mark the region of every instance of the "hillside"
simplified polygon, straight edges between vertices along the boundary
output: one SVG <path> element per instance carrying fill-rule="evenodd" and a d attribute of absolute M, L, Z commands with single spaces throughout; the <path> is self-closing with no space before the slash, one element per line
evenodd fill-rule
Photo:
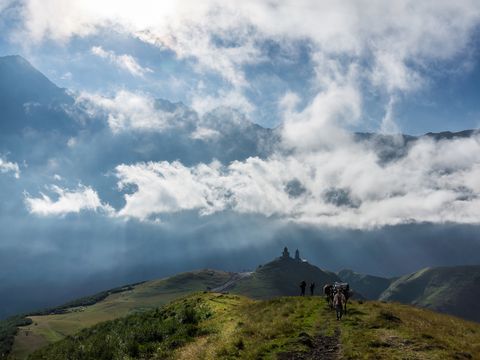
<path fill-rule="evenodd" d="M 411 274 L 403 276 L 392 283 L 391 286 L 382 293 L 379 299 L 385 301 L 393 301 L 425 307 L 433 310 L 451 314 L 471 320 L 480 321 L 480 304 L 478 300 L 480 296 L 480 266 L 460 266 L 456 267 L 449 267 L 427 268 Z"/>
<path fill-rule="evenodd" d="M 331 283 L 335 281 L 340 281 L 337 275 L 331 272 L 321 270 L 320 268 L 303 261 L 299 261 L 289 257 L 285 258 L 280 257 L 266 264 L 261 266 L 250 276 L 240 279 L 228 289 L 233 293 L 244 295 L 257 299 L 267 299 L 278 296 L 289 296 L 298 295 L 300 291 L 299 285 L 302 280 L 306 281 L 307 287 L 314 281 L 316 285 L 315 290 L 317 294 L 322 293 L 323 286 L 327 283 Z"/>
<path fill-rule="evenodd" d="M 248 296 L 252 302 L 299 294 L 299 283 L 304 279 L 308 284 L 316 282 L 316 294 L 322 294 L 323 284 L 341 280 L 349 281 L 353 290 L 364 297 L 374 299 L 384 289 L 379 299 L 416 305 L 476 320 L 480 310 L 475 302 L 478 298 L 479 274 L 480 267 L 466 267 L 427 269 L 397 279 L 385 290 L 392 280 L 374 276 L 358 274 L 350 270 L 343 270 L 337 274 L 323 270 L 300 259 L 296 260 L 288 256 L 282 256 L 266 264 L 259 266 L 255 272 L 232 273 L 207 269 L 179 274 L 168 278 L 140 283 L 114 289 L 74 301 L 59 307 L 30 314 L 31 324 L 20 327 L 13 344 L 11 359 L 24 359 L 34 351 L 45 346 L 76 334 L 101 322 L 113 320 L 134 314 L 147 313 L 151 310 L 194 292 L 209 290 L 214 293 Z M 414 312 L 419 310 L 392 304 L 365 303 L 360 305 L 368 309 L 369 313 L 375 310 L 377 306 L 386 307 L 390 306 L 396 310 L 409 308 L 408 312 Z M 314 306 L 323 307 L 323 296 L 308 301 L 317 301 Z M 241 299 L 242 305 L 248 301 L 242 298 L 232 297 L 232 299 Z M 469 290 L 473 297 L 464 297 Z"/>
<path fill-rule="evenodd" d="M 43 315 L 28 316 L 33 321 L 32 325 L 21 328 L 15 338 L 12 350 L 12 359 L 23 359 L 34 350 L 53 342 L 60 340 L 67 336 L 72 335 L 83 329 L 94 325 L 100 322 L 115 319 L 133 313 L 158 307 L 187 294 L 219 286 L 225 283 L 231 277 L 231 273 L 211 270 L 201 270 L 176 275 L 169 278 L 149 281 L 133 286 L 128 290 L 111 294 L 90 306 L 81 305 L 78 301 L 71 302 L 75 307 L 66 308 L 63 306 L 35 313 Z M 94 299 L 99 297 L 94 295 L 86 299 Z"/>
<path fill-rule="evenodd" d="M 31 355 L 30 360 L 83 359 L 87 360 L 164 358 L 187 359 L 335 359 L 339 358 L 346 359 L 471 359 L 480 357 L 480 325 L 432 312 L 403 305 L 374 302 L 363 303 L 355 302 L 351 305 L 349 315 L 339 322 L 321 297 L 286 297 L 265 301 L 256 301 L 241 296 L 215 293 L 198 293 L 174 302 L 160 309 L 153 310 L 100 324 L 44 348 Z"/>
<path fill-rule="evenodd" d="M 371 275 L 357 273 L 352 270 L 345 269 L 337 273 L 338 277 L 343 281 L 348 282 L 352 288 L 358 294 L 369 300 L 374 300 L 378 299 L 381 294 L 387 289 L 394 280 Z"/>
<path fill-rule="evenodd" d="M 16 336 L 12 351 L 14 358 L 22 359 L 34 350 L 103 321 L 115 319 L 136 312 L 143 311 L 160 306 L 168 302 L 195 291 L 210 290 L 220 292 L 228 292 L 248 296 L 254 299 L 270 299 L 278 296 L 299 295 L 299 283 L 304 279 L 308 284 L 316 282 L 316 293 L 322 293 L 323 284 L 340 280 L 334 273 L 323 271 L 317 267 L 306 262 L 295 260 L 291 258 L 279 258 L 258 268 L 254 273 L 233 273 L 211 270 L 203 270 L 184 273 L 165 279 L 150 281 L 109 292 L 102 293 L 86 298 L 87 302 L 97 298 L 97 303 L 93 304 L 76 301 L 69 303 L 70 307 L 62 306 L 42 312 L 36 312 L 34 316 L 28 316 L 34 321 L 32 325 L 21 329 Z"/>

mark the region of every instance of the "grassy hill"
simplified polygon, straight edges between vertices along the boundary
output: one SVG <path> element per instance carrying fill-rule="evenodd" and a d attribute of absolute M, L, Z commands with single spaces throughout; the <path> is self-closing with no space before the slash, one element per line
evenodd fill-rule
<path fill-rule="evenodd" d="M 366 297 L 374 297 L 389 284 L 390 280 L 344 270 L 338 274 L 322 270 L 308 263 L 288 258 L 278 258 L 249 273 L 233 273 L 211 270 L 202 270 L 184 273 L 168 278 L 140 283 L 114 289 L 29 316 L 30 324 L 21 318 L 9 323 L 4 332 L 9 335 L 7 346 L 12 340 L 12 326 L 21 325 L 13 343 L 10 359 L 24 359 L 35 350 L 57 342 L 65 351 L 78 342 L 78 337 L 88 342 L 80 347 L 94 349 L 101 340 L 94 334 L 112 331 L 119 336 L 134 337 L 140 346 L 133 352 L 140 354 L 162 347 L 161 356 L 186 354 L 183 358 L 196 358 L 187 354 L 203 348 L 202 341 L 215 338 L 214 334 L 236 332 L 234 320 L 246 324 L 249 317 L 258 318 L 273 311 L 271 321 L 281 328 L 268 330 L 276 334 L 267 336 L 284 336 L 285 343 L 274 341 L 271 350 L 265 350 L 265 354 L 303 350 L 315 353 L 318 343 L 339 344 L 343 355 L 353 353 L 353 348 L 380 358 L 383 350 L 396 355 L 397 348 L 411 349 L 413 358 L 423 353 L 422 346 L 429 347 L 427 358 L 443 358 L 439 355 L 461 353 L 453 334 L 446 331 L 437 336 L 432 326 L 442 326 L 450 321 L 460 328 L 467 323 L 418 309 L 394 304 L 372 303 L 355 303 L 353 310 L 338 330 L 328 327 L 333 318 L 320 297 L 300 299 L 296 298 L 268 301 L 273 298 L 299 294 L 299 282 L 316 283 L 316 294 L 321 294 L 323 285 L 342 279 L 351 283 L 352 288 Z M 381 294 L 380 299 L 412 304 L 475 319 L 475 314 L 480 314 L 477 301 L 480 282 L 480 266 L 428 269 L 397 279 Z M 167 309 L 183 304 L 175 300 L 196 292 L 210 290 L 213 294 L 197 294 L 197 302 L 208 305 L 210 310 L 194 315 L 199 328 L 186 327 L 180 335 L 181 341 L 175 345 L 157 344 L 160 338 L 172 338 L 171 327 L 181 329 L 183 323 L 172 325 L 176 320 L 162 311 L 159 316 L 158 307 L 174 301 Z M 140 341 L 133 335 L 144 331 L 142 322 L 158 324 L 147 330 L 146 338 Z M 234 349 L 220 350 L 215 346 L 206 350 L 205 358 L 217 358 L 211 354 L 223 351 L 228 355 Z M 403 340 L 421 330 L 425 335 L 425 344 L 420 346 L 421 340 Z M 255 339 L 246 340 L 237 350 L 244 350 L 248 341 L 253 346 L 258 336 L 268 343 L 261 335 L 252 334 Z M 367 333 L 367 345 L 356 344 L 363 331 Z M 267 307 L 273 304 L 283 310 L 281 316 Z M 292 326 L 294 330 L 278 335 L 284 326 Z M 201 324 L 211 324 L 216 329 L 213 334 Z M 304 333 L 298 346 L 295 333 Z M 130 336 L 124 324 L 131 324 L 133 330 Z M 467 346 L 464 351 L 480 343 L 475 336 L 475 342 Z M 45 358 L 62 358 L 48 352 Z M 149 331 L 158 331 L 163 335 L 148 335 Z M 420 316 L 421 325 L 414 322 L 415 316 Z M 131 340 L 119 338 L 123 346 Z M 58 352 L 60 348 L 54 347 L 47 351 Z M 211 305 L 219 301 L 224 308 Z M 319 322 L 326 324 L 327 328 L 319 328 Z M 213 295 L 214 292 L 223 292 L 225 296 Z M 258 354 L 252 347 L 248 354 Z M 296 359 L 306 358 L 299 355 L 291 355 Z M 216 322 L 212 323 L 210 318 L 214 313 Z M 186 298 L 186 303 L 191 304 L 192 298 Z M 171 329 L 164 334 L 163 326 Z M 305 341 L 309 344 L 306 349 L 301 341 Z M 250 300 L 237 295 L 249 296 Z M 294 324 L 287 325 L 285 319 Z M 352 355 L 352 359 L 363 358 Z M 78 358 L 87 359 L 82 354 Z M 437 318 L 440 324 L 434 323 Z M 145 341 L 145 349 L 141 345 Z M 173 312 L 178 315 L 178 309 Z"/>
<path fill-rule="evenodd" d="M 394 280 L 394 279 L 383 278 L 381 277 L 357 273 L 351 270 L 344 269 L 337 273 L 338 277 L 344 281 L 349 283 L 352 289 L 354 289 L 356 293 L 367 299 L 372 300 L 378 299 L 381 294 L 387 289 Z"/>
<path fill-rule="evenodd" d="M 101 299 L 91 306 L 79 305 L 83 302 L 77 301 L 71 302 L 74 306 L 67 308 L 63 306 L 36 313 L 40 315 L 29 316 L 33 323 L 28 326 L 21 327 L 16 336 L 13 345 L 10 358 L 15 359 L 24 359 L 31 352 L 50 343 L 58 341 L 83 329 L 104 321 L 115 319 L 133 313 L 155 308 L 190 293 L 220 286 L 230 279 L 232 274 L 227 272 L 211 270 L 199 270 L 180 274 L 164 279 L 149 281 L 131 286 L 125 291 L 114 292 L 103 298 L 104 292 L 84 299 Z"/>
<path fill-rule="evenodd" d="M 245 295 L 255 299 L 268 299 L 279 296 L 298 295 L 299 291 L 299 284 L 303 279 L 309 284 L 315 281 L 317 293 L 321 293 L 324 283 L 340 280 L 334 273 L 324 271 L 306 262 L 299 261 L 289 258 L 284 259 L 280 258 L 261 266 L 254 273 L 232 273 L 210 270 L 183 273 L 169 278 L 151 281 L 119 288 L 75 301 L 60 307 L 41 312 L 29 317 L 32 321 L 31 325 L 19 329 L 12 348 L 11 357 L 15 359 L 23 359 L 33 351 L 100 322 L 119 318 L 135 312 L 141 312 L 167 303 L 173 300 L 196 291 L 211 290 Z M 92 299 L 100 300 L 91 305 Z"/>
<path fill-rule="evenodd" d="M 39 350 L 29 357 L 34 360 L 79 359 L 89 360 L 116 359 L 236 359 L 338 359 L 472 359 L 480 357 L 480 325 L 437 313 L 404 305 L 376 302 L 353 302 L 349 314 L 343 321 L 336 321 L 334 314 L 326 305 L 322 297 L 284 297 L 262 301 L 231 294 L 206 293 L 194 294 L 176 301 L 160 309 L 151 310 L 100 324 Z"/>
<path fill-rule="evenodd" d="M 240 279 L 228 289 L 233 293 L 244 295 L 257 299 L 267 299 L 278 296 L 287 296 L 298 295 L 300 292 L 299 284 L 303 280 L 307 282 L 307 287 L 314 281 L 316 285 L 316 294 L 322 293 L 324 284 L 340 280 L 337 275 L 332 272 L 322 270 L 315 266 L 303 261 L 297 261 L 291 258 L 278 258 L 273 261 L 261 266 L 250 276 Z"/>
<path fill-rule="evenodd" d="M 480 322 L 480 303 L 478 300 L 480 297 L 480 266 L 460 266 L 456 267 L 449 267 L 427 268 L 411 274 L 401 277 L 392 283 L 390 287 L 381 294 L 380 300 L 389 301 L 393 301 L 425 307 L 433 310 L 451 314 L 468 319 Z"/>

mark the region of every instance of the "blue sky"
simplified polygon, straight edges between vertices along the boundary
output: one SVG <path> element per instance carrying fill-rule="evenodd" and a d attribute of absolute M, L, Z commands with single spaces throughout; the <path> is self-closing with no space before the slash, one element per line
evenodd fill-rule
<path fill-rule="evenodd" d="M 272 218 L 312 224 L 364 229 L 413 222 L 476 223 L 478 202 L 478 137 L 437 143 L 423 137 L 412 146 L 395 137 L 385 142 L 358 144 L 351 136 L 352 130 L 385 134 L 413 134 L 477 128 L 479 119 L 479 35 L 480 11 L 474 0 L 409 2 L 344 1 L 333 4 L 306 0 L 265 2 L 247 1 L 239 5 L 211 0 L 199 3 L 189 0 L 167 3 L 143 0 L 136 4 L 126 1 L 72 1 L 68 5 L 58 0 L 4 0 L 0 3 L 1 27 L 0 53 L 22 55 L 56 84 L 71 91 L 58 104 L 58 91 L 42 81 L 24 61 L 10 60 L 22 78 L 18 82 L 5 74 L 5 106 L 18 102 L 15 109 L 5 110 L 2 126 L 19 133 L 5 133 L 0 156 L 0 173 L 13 175 L 22 194 L 11 200 L 34 216 L 45 217 L 93 212 L 106 217 L 161 222 L 171 214 L 194 211 L 201 217 L 231 211 L 240 215 L 256 213 Z M 46 103 L 30 98 L 7 98 L 30 87 L 41 86 L 33 90 L 52 97 Z M 277 129 L 274 133 L 250 126 L 251 122 Z M 329 193 L 347 199 L 340 203 L 331 200 Z M 385 164 L 385 153 L 392 153 L 393 159 Z M 294 197 L 288 190 L 294 185 L 298 190 Z"/>
<path fill-rule="evenodd" d="M 57 285 L 75 279 L 80 284 L 67 290 L 81 292 L 92 277 L 106 276 L 94 284 L 97 288 L 203 266 L 227 267 L 235 271 L 268 259 L 289 243 L 310 248 L 312 257 L 333 269 L 348 267 L 380 274 L 398 274 L 429 265 L 478 263 L 480 251 L 480 135 L 438 141 L 426 136 L 408 144 L 396 136 L 376 137 L 360 142 L 351 136 L 352 131 L 417 134 L 480 128 L 480 8 L 476 0 L 395 1 L 371 0 L 318 1 L 314 0 L 234 1 L 77 0 L 0 0 L 0 271 L 0 282 L 34 284 L 42 277 Z M 57 85 L 70 91 L 67 96 L 56 89 L 20 58 L 1 58 L 1 55 L 20 54 Z M 248 121 L 274 128 L 275 132 L 255 127 Z"/>
<path fill-rule="evenodd" d="M 70 43 L 58 45 L 54 43 L 33 45 L 26 50 L 17 44 L 7 43 L 0 46 L 0 55 L 21 54 L 58 85 L 76 91 L 89 91 L 110 94 L 120 88 L 145 91 L 159 98 L 191 104 L 193 94 L 201 81 L 205 87 L 205 92 L 214 93 L 221 88 L 230 88 L 222 79 L 214 74 L 198 73 L 194 71 L 192 61 L 179 59 L 170 50 L 162 50 L 133 38 L 119 34 L 103 34 L 82 39 L 74 39 Z M 474 42 L 469 51 L 453 61 L 446 62 L 430 73 L 426 73 L 429 82 L 414 92 L 400 95 L 395 108 L 395 120 L 402 132 L 414 135 L 430 132 L 455 131 L 480 127 L 480 61 L 478 42 Z M 314 74 L 308 51 L 308 45 L 296 44 L 295 54 L 281 54 L 281 50 L 277 44 L 264 44 L 270 56 L 267 61 L 245 68 L 250 87 L 244 94 L 256 108 L 249 116 L 252 121 L 266 127 L 276 127 L 282 122 L 278 107 L 279 100 L 288 90 L 300 94 L 305 104 L 312 98 L 312 81 Z M 367 88 L 364 93 L 366 105 L 362 120 L 353 130 L 377 132 L 385 112 L 386 95 Z M 154 71 L 143 78 L 138 78 L 91 53 L 91 46 L 100 46 L 120 54 L 131 54 L 144 66 Z M 465 68 L 458 68 L 458 62 L 469 61 Z"/>
<path fill-rule="evenodd" d="M 135 25 L 129 24 L 128 14 L 104 15 L 101 21 L 90 13 L 89 4 L 79 7 L 92 18 L 77 16 L 66 11 L 64 15 L 70 23 L 71 31 L 60 30 L 44 20 L 60 15 L 47 13 L 56 3 L 44 7 L 32 1 L 7 1 L 2 16 L 2 38 L 0 42 L 0 54 L 22 54 L 58 85 L 76 91 L 87 91 L 111 94 L 121 88 L 147 92 L 154 97 L 183 102 L 188 105 L 196 105 L 200 109 L 210 109 L 212 105 L 198 104 L 198 98 L 209 96 L 215 104 L 223 103 L 240 108 L 254 122 L 267 127 L 276 127 L 283 121 L 279 103 L 286 93 L 292 92 L 299 95 L 302 107 L 312 101 L 322 80 L 314 73 L 325 71 L 318 63 L 317 58 L 323 56 L 338 66 L 346 67 L 353 64 L 358 67 L 356 82 L 362 94 L 363 107 L 360 119 L 350 126 L 354 130 L 379 132 L 389 102 L 394 96 L 393 119 L 396 125 L 390 132 L 399 131 L 411 134 L 448 130 L 456 131 L 469 128 L 477 128 L 480 122 L 479 79 L 480 75 L 478 29 L 474 14 L 462 17 L 461 11 L 475 12 L 468 7 L 475 3 L 466 1 L 453 9 L 459 13 L 453 23 L 436 37 L 429 31 L 446 23 L 441 23 L 441 10 L 451 10 L 443 2 L 436 6 L 439 10 L 438 18 L 433 18 L 431 28 L 420 29 L 414 36 L 423 37 L 427 45 L 415 38 L 403 46 L 432 46 L 428 51 L 409 54 L 407 50 L 395 48 L 396 35 L 385 38 L 384 34 L 370 33 L 360 26 L 358 37 L 364 37 L 353 51 L 346 43 L 345 48 L 323 51 L 322 47 L 330 46 L 330 39 L 325 39 L 313 29 L 296 34 L 287 26 L 276 31 L 261 29 L 270 26 L 271 19 L 248 18 L 252 5 L 246 5 L 243 14 L 235 14 L 235 25 L 223 24 L 211 26 L 199 20 L 195 11 L 208 13 L 209 9 L 180 2 L 177 11 L 179 20 L 199 27 L 198 33 L 208 38 L 210 48 L 186 50 L 181 45 L 155 44 L 137 35 L 142 28 L 155 36 L 171 36 L 171 30 L 156 29 L 156 24 L 141 11 L 133 14 Z M 389 80 L 372 81 L 370 74 L 377 60 L 376 51 L 393 52 L 405 71 L 414 73 L 408 82 L 386 90 L 384 85 Z M 144 76 L 135 75 L 105 58 L 92 53 L 92 47 L 99 47 L 115 56 L 129 55 L 141 66 L 150 69 Z M 227 69 L 218 69 L 208 63 L 215 54 L 237 46 L 239 55 L 224 54 Z M 325 31 L 350 41 L 349 24 L 345 24 L 346 33 L 335 28 Z M 195 34 L 181 28 L 185 44 L 195 43 Z M 428 1 L 426 7 L 419 6 L 420 16 L 432 16 Z M 231 17 L 229 6 L 225 6 L 225 14 L 209 14 L 213 21 L 218 21 L 215 16 Z M 405 31 L 406 24 L 392 24 L 392 33 Z M 408 17 L 408 6 L 398 8 L 398 18 Z M 165 12 L 146 1 L 138 6 Z M 308 3 L 298 5 L 298 15 L 293 10 L 292 17 L 305 15 L 302 8 Z M 236 83 L 229 76 L 245 77 L 245 84 Z M 386 45 L 370 46 L 376 41 L 393 42 Z M 338 6 L 339 22 L 343 21 L 342 6 Z M 268 6 L 259 6 L 259 11 L 269 12 Z M 388 30 L 388 15 L 384 24 L 379 24 Z M 109 21 L 109 26 L 98 25 L 102 21 Z M 193 9 L 191 14 L 185 11 L 190 5 Z M 90 25 L 96 30 L 83 30 Z M 235 56 L 247 58 L 236 61 Z M 289 2 L 278 2 L 286 7 Z M 403 36 L 412 36 L 408 31 Z"/>

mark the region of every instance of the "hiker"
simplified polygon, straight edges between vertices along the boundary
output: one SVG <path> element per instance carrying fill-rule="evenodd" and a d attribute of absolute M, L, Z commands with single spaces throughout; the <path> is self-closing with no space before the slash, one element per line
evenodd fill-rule
<path fill-rule="evenodd" d="M 307 285 L 305 281 L 303 280 L 300 284 L 301 292 L 301 296 L 305 296 L 305 292 L 306 286 Z"/>
<path fill-rule="evenodd" d="M 325 296 L 325 298 L 331 310 L 332 308 L 333 310 L 333 285 L 329 284 L 326 284 L 323 289 L 323 292 Z"/>
<path fill-rule="evenodd" d="M 335 294 L 333 300 L 334 308 L 335 306 L 337 320 L 341 320 L 343 313 L 343 307 L 345 303 L 346 305 L 346 298 L 342 291 L 338 289 Z"/>
<path fill-rule="evenodd" d="M 313 281 L 310 285 L 310 291 L 312 297 L 314 294 L 315 284 Z"/>

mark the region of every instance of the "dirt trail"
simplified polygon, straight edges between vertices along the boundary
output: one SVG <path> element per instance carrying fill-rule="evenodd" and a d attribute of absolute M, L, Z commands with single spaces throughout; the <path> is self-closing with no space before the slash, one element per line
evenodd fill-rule
<path fill-rule="evenodd" d="M 228 281 L 222 285 L 216 288 L 210 290 L 213 292 L 216 292 L 221 293 L 229 291 L 235 285 L 237 281 L 249 276 L 250 276 L 254 273 L 252 272 L 244 272 L 240 273 L 234 273 Z"/>
<path fill-rule="evenodd" d="M 306 352 L 294 352 L 282 353 L 278 355 L 278 360 L 311 360 L 315 359 L 330 360 L 336 360 L 338 357 L 340 346 L 339 340 L 340 336 L 340 331 L 337 327 L 333 336 L 328 336 L 320 334 L 314 337 L 311 337 L 305 333 L 300 334 L 300 341 L 311 349 Z"/>

